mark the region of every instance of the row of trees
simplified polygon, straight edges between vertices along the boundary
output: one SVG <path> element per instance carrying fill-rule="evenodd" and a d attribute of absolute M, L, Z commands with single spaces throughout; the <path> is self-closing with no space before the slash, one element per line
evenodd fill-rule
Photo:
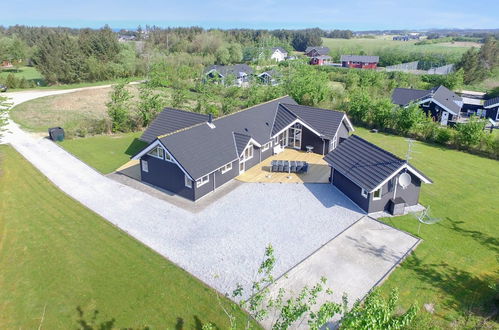
<path fill-rule="evenodd" d="M 48 30 L 40 36 L 36 44 L 32 59 L 35 66 L 41 73 L 48 83 L 72 83 L 86 81 L 97 81 L 145 75 L 145 64 L 138 59 L 134 46 L 129 44 L 120 44 L 115 35 L 108 26 L 98 30 L 83 29 L 77 36 L 55 30 Z"/>
<path fill-rule="evenodd" d="M 494 38 L 488 37 L 480 49 L 471 48 L 465 53 L 457 64 L 457 67 L 462 69 L 464 72 L 464 81 L 466 84 L 470 84 L 481 81 L 490 76 L 493 71 L 499 67 L 499 42 Z"/>

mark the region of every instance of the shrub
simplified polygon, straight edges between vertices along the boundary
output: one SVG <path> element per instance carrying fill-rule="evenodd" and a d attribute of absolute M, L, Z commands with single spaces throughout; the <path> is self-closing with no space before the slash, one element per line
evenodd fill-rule
<path fill-rule="evenodd" d="M 443 127 L 439 128 L 438 128 L 436 132 L 435 141 L 436 142 L 443 145 L 447 145 L 453 138 L 453 132 L 455 132 L 451 129 Z"/>

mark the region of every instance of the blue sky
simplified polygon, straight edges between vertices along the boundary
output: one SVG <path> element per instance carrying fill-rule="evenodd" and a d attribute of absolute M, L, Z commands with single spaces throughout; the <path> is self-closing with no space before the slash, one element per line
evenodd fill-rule
<path fill-rule="evenodd" d="M 499 28 L 499 0 L 410 0 L 352 0 L 348 1 L 326 0 L 320 1 L 286 0 L 191 0 L 187 1 L 155 0 L 123 0 L 119 1 L 91 0 L 67 1 L 57 0 L 17 0 L 3 2 L 0 11 L 0 24 L 5 26 L 17 24 L 55 26 L 88 27 L 99 27 L 107 23 L 114 28 L 130 28 L 138 25 L 179 26 L 190 26 L 195 25 L 207 28 L 295 28 L 318 27 L 326 29 L 350 29 L 354 30 L 385 29 L 468 28 Z"/>

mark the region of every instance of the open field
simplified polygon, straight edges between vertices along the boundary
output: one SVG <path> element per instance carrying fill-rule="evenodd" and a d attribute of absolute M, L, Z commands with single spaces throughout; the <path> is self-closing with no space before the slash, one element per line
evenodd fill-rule
<path fill-rule="evenodd" d="M 421 45 L 414 45 L 418 40 L 409 41 L 405 42 L 401 41 L 395 41 L 388 39 L 382 39 L 378 38 L 374 39 L 366 38 L 340 39 L 323 38 L 323 45 L 329 47 L 335 61 L 338 61 L 341 54 L 361 54 L 362 52 L 368 55 L 379 55 L 378 52 L 390 50 L 399 51 L 403 53 L 427 53 L 449 55 L 461 56 L 469 47 L 468 43 L 440 43 Z"/>
<path fill-rule="evenodd" d="M 213 322 L 220 328 L 228 328 L 227 320 L 219 306 L 214 292 L 184 271 L 130 237 L 63 193 L 51 183 L 11 147 L 2 145 L 0 151 L 0 285 L 0 329 L 68 329 L 78 327 L 77 306 L 85 312 L 84 318 L 89 322 L 94 309 L 99 311 L 98 322 L 116 320 L 114 326 L 118 328 L 138 328 L 146 326 L 157 329 L 168 328 L 200 329 L 202 323 Z M 242 321 L 243 313 L 237 312 L 237 317 Z"/>
<path fill-rule="evenodd" d="M 10 113 L 12 119 L 19 124 L 25 129 L 36 132 L 47 132 L 48 127 L 61 126 L 71 135 L 76 135 L 81 131 L 90 133 L 93 128 L 106 124 L 100 121 L 108 119 L 106 103 L 111 99 L 109 95 L 113 88 L 108 87 L 80 91 L 64 94 L 38 98 L 21 104 L 14 107 Z M 129 85 L 129 89 L 133 94 L 137 94 L 137 88 Z"/>
<path fill-rule="evenodd" d="M 138 153 L 146 144 L 138 140 L 142 132 L 129 133 L 109 135 L 101 135 L 84 138 L 79 138 L 67 140 L 60 143 L 63 148 L 94 168 L 103 174 L 107 174 L 112 172 L 122 165 L 129 161 L 130 157 Z"/>
<path fill-rule="evenodd" d="M 424 205 L 430 206 L 433 216 L 443 220 L 435 225 L 422 225 L 419 236 L 424 240 L 413 254 L 394 272 L 383 286 L 383 290 L 387 292 L 394 287 L 400 288 L 401 303 L 406 306 L 416 301 L 421 305 L 425 303 L 435 303 L 435 319 L 448 327 L 451 322 L 464 322 L 466 309 L 483 316 L 489 314 L 494 291 L 488 286 L 498 282 L 499 274 L 499 265 L 497 259 L 499 248 L 499 227 L 496 222 L 499 217 L 499 207 L 497 203 L 497 188 L 499 184 L 499 162 L 489 159 L 441 147 L 415 142 L 411 162 L 435 182 L 431 185 L 423 185 L 420 202 Z M 355 133 L 403 158 L 407 150 L 406 138 L 389 135 L 369 133 L 366 129 L 358 128 Z M 418 231 L 418 221 L 412 216 L 404 216 L 392 219 L 385 219 L 386 223 L 417 235 Z M 457 329 L 464 323 L 457 323 Z M 476 319 L 472 315 L 470 323 Z"/>

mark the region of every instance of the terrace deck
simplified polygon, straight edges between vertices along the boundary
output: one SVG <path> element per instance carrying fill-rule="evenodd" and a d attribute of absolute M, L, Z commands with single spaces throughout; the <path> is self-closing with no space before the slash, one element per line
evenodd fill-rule
<path fill-rule="evenodd" d="M 276 155 L 274 155 L 266 159 L 237 177 L 235 179 L 244 182 L 277 183 L 327 183 L 330 175 L 330 168 L 324 160 L 322 155 L 314 153 L 308 153 L 292 149 L 285 149 L 284 151 Z M 283 160 L 306 161 L 309 165 L 307 173 L 298 174 L 294 173 L 270 172 L 270 165 L 272 160 Z"/>

